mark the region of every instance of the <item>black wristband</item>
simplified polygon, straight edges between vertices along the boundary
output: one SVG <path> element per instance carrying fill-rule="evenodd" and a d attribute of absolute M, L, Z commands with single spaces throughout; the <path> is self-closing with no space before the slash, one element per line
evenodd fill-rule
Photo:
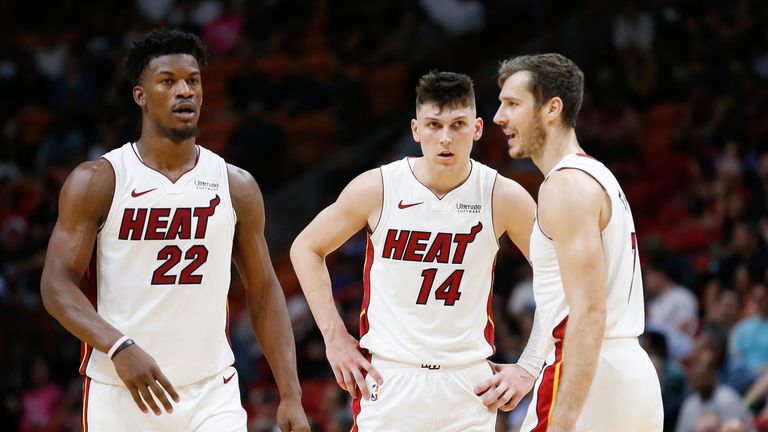
<path fill-rule="evenodd" d="M 131 338 L 127 339 L 117 347 L 113 354 L 112 353 L 111 359 L 114 359 L 115 356 L 123 350 L 130 346 L 135 344 L 135 343 Z"/>

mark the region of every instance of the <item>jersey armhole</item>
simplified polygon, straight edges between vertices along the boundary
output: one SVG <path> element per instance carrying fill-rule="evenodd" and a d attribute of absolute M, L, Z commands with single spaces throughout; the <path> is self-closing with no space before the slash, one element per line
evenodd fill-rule
<path fill-rule="evenodd" d="M 500 235 L 495 231 L 494 206 L 494 198 L 495 188 L 498 181 L 499 176 L 498 172 L 494 172 L 491 189 L 490 196 L 490 216 L 491 226 L 494 238 L 497 248 L 500 248 L 500 244 L 499 239 L 504 233 L 504 232 Z"/>
<path fill-rule="evenodd" d="M 605 228 L 601 229 L 601 233 L 607 228 L 613 218 L 613 199 L 604 184 L 598 179 L 594 175 L 582 168 L 571 166 L 564 166 L 556 170 L 559 171 L 566 169 L 572 169 L 580 171 L 584 173 L 594 180 L 598 185 L 602 188 L 609 200 L 609 207 L 611 211 L 611 215 L 607 221 Z"/>
<path fill-rule="evenodd" d="M 106 161 L 110 166 L 112 173 L 114 181 L 114 186 L 112 191 L 112 195 L 106 215 L 105 219 L 101 222 L 97 228 L 97 235 L 108 225 L 114 209 L 117 193 L 119 189 L 117 171 L 113 163 L 106 157 L 103 156 L 99 159 Z"/>
<path fill-rule="evenodd" d="M 367 222 L 366 225 L 366 229 L 367 233 L 371 236 L 375 233 L 377 229 L 381 224 L 384 212 L 385 204 L 385 188 L 383 171 L 382 167 L 379 167 L 379 172 L 381 179 L 381 206 L 379 210 L 379 215 L 375 226 L 371 227 Z"/>
<path fill-rule="evenodd" d="M 231 214 L 232 226 L 235 227 L 237 223 L 237 214 L 232 197 L 231 187 L 229 175 L 228 163 L 222 158 L 220 158 L 219 162 L 222 167 L 223 171 L 223 179 L 226 189 L 227 196 L 229 197 L 229 205 L 231 210 Z"/>

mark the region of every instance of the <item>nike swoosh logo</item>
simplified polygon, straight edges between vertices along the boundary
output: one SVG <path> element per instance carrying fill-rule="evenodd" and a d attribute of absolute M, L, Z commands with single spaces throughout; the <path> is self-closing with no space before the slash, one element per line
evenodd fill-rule
<path fill-rule="evenodd" d="M 135 188 L 131 193 L 131 196 L 135 198 L 138 197 L 139 197 L 145 194 L 153 191 L 157 189 L 158 188 L 155 188 L 140 192 L 136 192 Z"/>
<path fill-rule="evenodd" d="M 231 381 L 234 376 L 235 376 L 236 372 L 234 372 L 227 378 L 228 377 L 223 377 L 223 381 L 225 385 L 226 384 Z"/>
<path fill-rule="evenodd" d="M 404 209 L 422 204 L 424 203 L 422 202 L 408 204 L 404 204 L 402 200 L 398 203 L 398 208 L 400 209 Z"/>

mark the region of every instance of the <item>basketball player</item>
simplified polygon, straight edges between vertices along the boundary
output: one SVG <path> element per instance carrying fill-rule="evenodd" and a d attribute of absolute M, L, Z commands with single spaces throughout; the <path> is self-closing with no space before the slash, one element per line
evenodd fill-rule
<path fill-rule="evenodd" d="M 61 190 L 58 220 L 50 240 L 41 287 L 45 308 L 85 344 L 80 372 L 84 374 L 83 429 L 87 431 L 246 431 L 246 413 L 242 408 L 233 354 L 229 345 L 227 296 L 233 259 L 244 282 L 253 327 L 274 374 L 282 398 L 276 417 L 281 431 L 308 431 L 296 370 L 295 347 L 284 297 L 272 267 L 264 236 L 264 212 L 262 196 L 252 176 L 195 143 L 203 92 L 200 69 L 206 62 L 206 49 L 195 35 L 161 28 L 136 39 L 125 58 L 126 73 L 133 84 L 133 98 L 142 111 L 141 139 L 105 154 L 101 160 L 80 164 L 69 177 Z M 96 285 L 96 309 L 78 286 L 84 273 Z"/>
<path fill-rule="evenodd" d="M 491 315 L 491 290 L 499 236 L 507 235 L 526 256 L 535 210 L 533 199 L 520 185 L 470 158 L 473 142 L 482 136 L 483 122 L 476 114 L 473 83 L 466 75 L 434 71 L 421 77 L 416 93 L 416 118 L 410 122 L 414 140 L 420 143 L 423 156 L 400 160 L 362 174 L 348 184 L 335 203 L 324 209 L 296 239 L 291 250 L 292 262 L 326 344 L 326 353 L 338 384 L 353 396 L 354 431 L 494 431 L 496 410 L 487 410 L 473 388 L 494 373 L 486 360 L 493 352 L 494 326 Z M 363 228 L 367 230 L 367 256 L 364 271 L 364 294 L 360 320 L 360 344 L 347 331 L 335 307 L 325 257 Z"/>
<path fill-rule="evenodd" d="M 649 432 L 662 430 L 663 416 L 659 382 L 653 365 L 637 339 L 644 329 L 643 293 L 634 223 L 626 198 L 616 179 L 604 165 L 587 155 L 578 143 L 574 129 L 583 94 L 583 73 L 573 62 L 556 53 L 512 58 L 502 63 L 499 70 L 500 106 L 494 118 L 508 138 L 509 154 L 514 158 L 530 157 L 546 177 L 539 191 L 537 216 L 530 243 L 530 256 L 534 273 L 533 286 L 541 332 L 539 350 L 547 355 L 546 366 L 536 381 L 532 401 L 522 428 L 526 432 L 534 431 Z M 494 385 L 495 377 L 478 387 L 479 392 Z M 496 403 L 494 391 L 489 388 L 487 403 Z"/>

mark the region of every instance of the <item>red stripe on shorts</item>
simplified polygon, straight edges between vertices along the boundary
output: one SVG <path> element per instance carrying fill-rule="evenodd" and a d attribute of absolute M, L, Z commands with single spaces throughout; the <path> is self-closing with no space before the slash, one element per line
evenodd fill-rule
<path fill-rule="evenodd" d="M 546 432 L 548 428 L 550 415 L 555 403 L 556 391 L 560 379 L 562 364 L 562 341 L 564 337 L 568 317 L 566 316 L 553 330 L 552 334 L 556 338 L 555 349 L 555 359 L 553 364 L 548 366 L 545 370 L 538 390 L 536 410 L 538 423 L 530 432 Z"/>
<path fill-rule="evenodd" d="M 353 424 L 350 432 L 359 432 L 357 421 L 358 417 L 361 412 L 362 393 L 358 387 L 355 397 L 352 402 L 353 420 Z M 369 364 L 372 360 L 372 356 L 370 353 L 364 352 L 364 355 Z M 367 371 L 362 369 L 363 378 L 367 377 Z"/>

